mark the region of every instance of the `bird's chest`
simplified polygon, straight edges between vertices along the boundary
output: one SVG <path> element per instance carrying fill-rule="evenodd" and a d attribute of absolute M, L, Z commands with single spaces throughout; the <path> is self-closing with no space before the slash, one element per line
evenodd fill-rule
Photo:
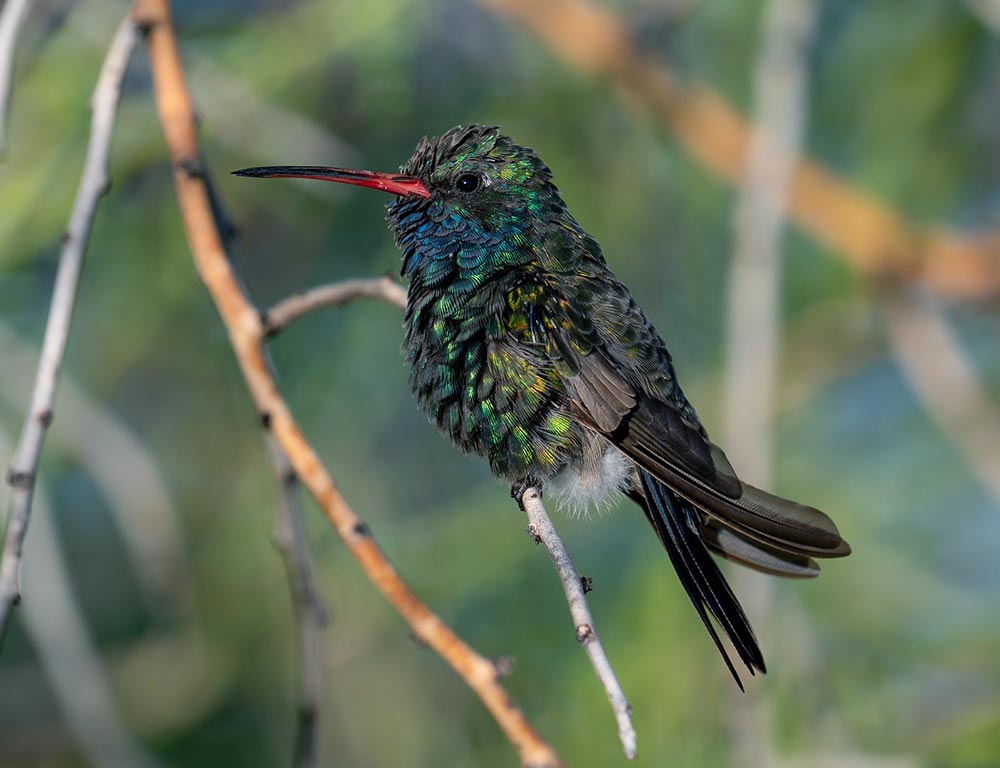
<path fill-rule="evenodd" d="M 517 328 L 512 329 L 510 313 L 500 301 L 488 301 L 476 310 L 442 301 L 410 311 L 407 316 L 406 355 L 411 366 L 410 385 L 424 412 L 453 442 L 467 452 L 485 457 L 496 475 L 520 479 L 529 473 L 547 477 L 565 465 L 578 429 L 563 408 L 566 395 L 546 360 L 527 353 L 516 342 Z"/>

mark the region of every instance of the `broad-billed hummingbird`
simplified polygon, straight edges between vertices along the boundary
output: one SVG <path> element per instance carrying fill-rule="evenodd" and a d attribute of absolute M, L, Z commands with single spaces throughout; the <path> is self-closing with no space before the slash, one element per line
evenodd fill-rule
<path fill-rule="evenodd" d="M 766 667 L 749 621 L 709 552 L 772 575 L 803 578 L 820 573 L 814 558 L 841 557 L 851 552 L 832 521 L 818 510 L 770 494 L 739 480 L 721 448 L 714 444 L 680 388 L 667 347 L 644 312 L 608 267 L 599 245 L 572 217 L 540 156 L 489 126 L 458 126 L 436 138 L 422 140 L 399 174 L 320 167 L 287 166 L 250 168 L 234 172 L 241 176 L 310 178 L 380 189 L 396 196 L 387 206 L 387 220 L 402 254 L 402 274 L 408 282 L 404 351 L 411 367 L 409 382 L 424 413 L 462 450 L 486 458 L 494 474 L 520 485 L 542 481 L 576 505 L 603 504 L 624 493 L 641 506 L 668 554 L 686 592 L 739 686 L 743 686 L 708 614 L 722 627 L 751 674 Z"/>

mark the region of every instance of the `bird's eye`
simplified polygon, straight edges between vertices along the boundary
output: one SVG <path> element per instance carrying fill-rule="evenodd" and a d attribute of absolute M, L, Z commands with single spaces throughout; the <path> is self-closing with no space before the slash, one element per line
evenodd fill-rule
<path fill-rule="evenodd" d="M 479 188 L 480 184 L 480 177 L 476 174 L 469 173 L 460 175 L 456 181 L 456 189 L 461 192 L 466 193 L 472 192 Z"/>

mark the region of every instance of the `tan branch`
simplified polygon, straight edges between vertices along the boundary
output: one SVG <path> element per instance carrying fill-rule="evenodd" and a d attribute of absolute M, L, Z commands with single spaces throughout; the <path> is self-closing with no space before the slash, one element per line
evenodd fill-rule
<path fill-rule="evenodd" d="M 360 297 L 381 300 L 403 309 L 406 305 L 406 289 L 387 275 L 380 278 L 362 278 L 343 281 L 311 289 L 283 300 L 266 311 L 261 319 L 265 335 L 270 336 L 275 335 L 296 319 L 316 309 L 333 306 L 340 306 Z"/>
<path fill-rule="evenodd" d="M 19 599 L 18 571 L 22 548 L 28 525 L 39 460 L 46 433 L 53 418 L 53 407 L 59 374 L 68 338 L 73 309 L 87 242 L 99 199 L 109 188 L 108 160 L 115 117 L 125 71 L 138 40 L 138 32 L 130 19 L 126 19 L 118 29 L 105 59 L 92 100 L 92 126 L 83 173 L 62 247 L 31 401 L 22 432 L 6 479 L 12 488 L 8 526 L 0 570 L 0 648 L 5 636 L 12 609 Z"/>
<path fill-rule="evenodd" d="M 942 227 L 919 232 L 892 206 L 806 156 L 792 157 L 788 216 L 805 232 L 867 275 L 914 281 L 945 297 L 981 300 L 1000 295 L 1000 230 L 979 235 L 965 235 Z M 643 55 L 633 46 L 624 22 L 615 13 L 588 0 L 480 0 L 484 4 L 526 26 L 570 65 L 588 74 L 607 77 L 631 100 L 654 112 L 675 135 L 680 144 L 710 172 L 731 185 L 741 182 L 754 126 L 711 88 L 683 83 L 661 63 Z"/>
<path fill-rule="evenodd" d="M 17 39 L 31 9 L 31 0 L 7 0 L 0 12 L 0 158 L 6 149 L 7 128 L 13 84 Z"/>
<path fill-rule="evenodd" d="M 959 340 L 950 327 L 942 308 L 929 298 L 897 291 L 883 302 L 889 342 L 912 388 L 932 419 L 965 459 L 982 485 L 986 488 L 996 503 L 1000 506 L 1000 419 L 989 395 L 981 383 Z"/>
<path fill-rule="evenodd" d="M 193 109 L 172 27 L 168 0 L 141 0 L 135 5 L 134 18 L 148 29 L 148 44 L 158 110 L 173 163 L 176 192 L 190 245 L 200 274 L 220 313 L 252 397 L 264 423 L 288 457 L 299 478 L 310 491 L 351 554 L 356 558 L 368 577 L 407 622 L 415 635 L 443 658 L 476 693 L 518 751 L 523 766 L 561 766 L 560 758 L 538 733 L 499 682 L 494 663 L 475 652 L 415 595 L 395 570 L 376 543 L 367 525 L 347 503 L 294 419 L 268 369 L 262 345 L 264 333 L 259 314 L 246 297 L 231 266 L 213 219 L 208 194 L 201 175 Z"/>
<path fill-rule="evenodd" d="M 597 633 L 596 625 L 586 600 L 584 581 L 576 569 L 543 504 L 541 489 L 535 485 L 512 492 L 519 505 L 528 516 L 529 524 L 527 532 L 536 541 L 544 544 L 555 566 L 561 581 L 574 625 L 577 639 L 583 646 L 598 678 L 605 690 L 617 722 L 620 741 L 627 759 L 632 760 L 637 757 L 637 736 L 632 720 L 632 710 Z"/>

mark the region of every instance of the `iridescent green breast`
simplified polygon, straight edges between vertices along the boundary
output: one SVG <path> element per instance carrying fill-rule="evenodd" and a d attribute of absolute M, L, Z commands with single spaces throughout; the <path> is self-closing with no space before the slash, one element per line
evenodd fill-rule
<path fill-rule="evenodd" d="M 411 309 L 407 314 L 406 353 L 411 366 L 410 383 L 419 403 L 431 420 L 463 450 L 487 458 L 495 475 L 519 479 L 530 473 L 546 478 L 559 471 L 580 450 L 581 430 L 566 411 L 566 393 L 550 363 L 541 355 L 530 354 L 531 320 L 526 314 L 530 309 L 521 289 L 490 286 L 487 290 L 457 298 L 447 291 L 432 302 L 411 293 Z"/>

